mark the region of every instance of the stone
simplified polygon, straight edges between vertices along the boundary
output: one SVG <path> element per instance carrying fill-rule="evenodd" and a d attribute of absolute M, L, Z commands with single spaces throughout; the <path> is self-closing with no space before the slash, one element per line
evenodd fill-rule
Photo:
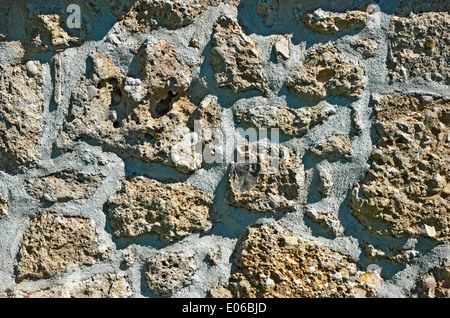
<path fill-rule="evenodd" d="M 92 101 L 97 94 L 98 91 L 96 87 L 92 85 L 91 85 L 89 86 L 88 86 L 87 90 L 88 96 L 88 100 L 91 101 Z"/>
<path fill-rule="evenodd" d="M 413 95 L 395 94 L 385 96 L 375 103 L 376 116 L 375 123 L 378 139 L 376 148 L 373 152 L 371 169 L 364 178 L 354 189 L 352 196 L 352 210 L 355 216 L 369 229 L 381 235 L 400 237 L 426 236 L 439 241 L 448 241 L 450 236 L 448 198 L 450 191 L 447 159 L 450 153 L 445 138 L 438 139 L 439 134 L 449 135 L 449 122 L 445 115 L 449 107 L 449 101 L 445 99 L 435 98 L 430 102 L 424 104 L 419 96 Z"/>
<path fill-rule="evenodd" d="M 61 16 L 57 14 L 41 14 L 37 15 L 34 15 L 27 21 L 26 28 L 30 41 L 30 47 L 33 52 L 62 51 L 72 45 L 79 43 L 77 38 L 71 37 L 62 27 L 65 23 L 65 19 L 61 19 Z"/>
<path fill-rule="evenodd" d="M 195 188 L 178 183 L 172 184 L 165 184 L 142 177 L 138 177 L 123 181 L 121 191 L 109 199 L 107 203 L 109 218 L 116 237 L 135 237 L 148 233 L 156 233 L 163 242 L 168 243 L 182 239 L 193 233 L 206 233 L 211 229 L 212 225 L 210 217 L 213 211 L 212 199 L 205 193 Z"/>
<path fill-rule="evenodd" d="M 231 204 L 239 207 L 243 207 L 255 213 L 269 213 L 278 214 L 288 211 L 292 211 L 299 202 L 304 190 L 304 184 L 305 178 L 304 171 L 304 167 L 300 157 L 292 149 L 287 149 L 279 148 L 275 145 L 260 145 L 258 152 L 252 150 L 248 151 L 250 158 L 242 162 L 238 162 L 233 164 L 230 170 L 228 178 L 229 195 Z M 277 149 L 272 150 L 273 146 Z M 259 160 L 256 159 L 257 153 Z M 276 160 L 279 160 L 278 165 Z"/>
<path fill-rule="evenodd" d="M 450 28 L 450 16 L 448 12 L 428 12 L 412 17 L 393 17 L 389 26 L 388 37 L 390 45 L 390 51 L 388 55 L 388 68 L 390 79 L 394 82 L 403 82 L 410 79 L 417 78 L 421 78 L 427 81 L 434 81 L 446 85 L 450 85 L 450 70 L 449 66 L 450 52 L 447 44 L 450 39 L 449 26 Z"/>
<path fill-rule="evenodd" d="M 39 70 L 34 61 L 28 61 L 26 64 L 26 68 L 29 74 L 29 75 L 34 76 L 38 74 L 39 72 Z"/>
<path fill-rule="evenodd" d="M 257 90 L 264 93 L 268 92 L 268 80 L 262 62 L 261 57 L 254 40 L 249 36 L 244 33 L 238 21 L 235 17 L 226 15 L 221 15 L 215 23 L 211 43 L 210 63 L 215 73 L 215 82 L 218 87 L 229 87 L 234 93 L 238 93 L 250 90 Z"/>
<path fill-rule="evenodd" d="M 338 253 L 319 243 L 309 240 L 300 238 L 296 240 L 289 239 L 294 235 L 277 223 L 271 224 L 266 223 L 249 227 L 245 236 L 235 252 L 233 258 L 237 270 L 232 276 L 227 287 L 232 293 L 234 297 L 243 298 L 303 298 L 356 297 L 355 287 L 359 286 L 370 295 L 372 290 L 366 285 L 362 283 L 365 272 L 357 270 L 357 265 L 344 255 Z M 285 244 L 289 241 L 296 242 L 295 244 Z M 309 271 L 308 268 L 315 268 Z"/>
<path fill-rule="evenodd" d="M 90 175 L 63 171 L 63 172 L 56 173 L 45 177 L 28 180 L 28 184 L 26 185 L 26 189 L 29 195 L 39 200 L 53 203 L 58 202 L 64 202 L 72 200 L 89 199 L 95 192 L 97 188 L 103 180 L 102 177 L 95 175 Z"/>
<path fill-rule="evenodd" d="M 355 41 L 352 45 L 352 47 L 356 48 L 356 50 L 362 54 L 364 58 L 370 58 L 374 57 L 377 53 L 379 49 L 379 45 L 377 41 L 375 39 L 371 38 L 360 38 Z"/>
<path fill-rule="evenodd" d="M 414 287 L 411 292 L 411 297 L 416 298 L 450 298 L 450 262 L 448 259 L 444 259 L 434 266 L 428 272 L 421 275 L 416 279 Z"/>
<path fill-rule="evenodd" d="M 182 64 L 177 57 L 174 46 L 163 40 L 153 44 L 152 41 L 148 41 L 139 49 L 138 56 L 143 66 L 143 75 L 141 80 L 144 84 L 143 87 L 151 96 L 159 102 L 169 97 L 169 92 L 174 95 L 182 91 L 186 91 L 189 87 L 192 80 L 190 68 Z M 147 94 L 142 91 L 144 97 Z"/>
<path fill-rule="evenodd" d="M 0 192 L 0 219 L 1 219 L 9 215 L 9 205 L 7 200 L 2 192 Z"/>
<path fill-rule="evenodd" d="M 189 69 L 178 62 L 170 45 L 164 41 L 153 44 L 153 50 L 143 45 L 139 55 L 145 66 L 142 79 L 125 77 L 111 59 L 102 53 L 96 53 L 91 56 L 93 60 L 93 72 L 92 79 L 85 79 L 82 86 L 73 93 L 72 104 L 64 129 L 58 137 L 56 145 L 61 151 L 67 151 L 74 147 L 76 140 L 81 138 L 94 141 L 101 144 L 108 150 L 116 153 L 123 158 L 134 158 L 147 162 L 159 162 L 176 168 L 184 173 L 191 173 L 201 168 L 203 164 L 201 156 L 194 151 L 197 143 L 193 144 L 190 140 L 196 137 L 195 122 L 199 112 L 210 115 L 199 117 L 199 127 L 220 127 L 221 106 L 217 103 L 217 99 L 207 95 L 199 106 L 193 104 L 185 92 L 190 84 Z M 89 86 L 97 87 L 97 96 L 89 102 L 86 97 L 86 91 Z M 206 147 L 213 141 L 211 136 L 203 138 Z M 140 98 L 133 97 L 133 93 L 138 93 Z M 182 149 L 183 155 L 179 154 Z"/>
<path fill-rule="evenodd" d="M 319 33 L 326 34 L 331 34 L 340 32 L 344 30 L 349 30 L 362 29 L 366 26 L 367 20 L 367 13 L 363 11 L 348 11 L 344 13 L 340 13 L 325 11 L 319 8 L 313 12 L 305 15 L 302 17 L 302 21 L 305 23 L 306 27 L 315 31 Z"/>
<path fill-rule="evenodd" d="M 327 43 L 314 46 L 307 51 L 307 54 L 302 66 L 294 70 L 287 80 L 286 85 L 292 92 L 304 98 L 313 99 L 324 99 L 328 96 L 342 96 L 354 100 L 360 98 L 367 81 L 364 70 L 359 63 L 344 55 L 336 46 L 332 41 Z"/>
<path fill-rule="evenodd" d="M 123 13 L 124 10 L 118 0 L 115 0 L 113 5 L 122 25 L 128 30 L 132 32 L 141 32 L 147 28 L 152 30 L 160 28 L 166 28 L 171 30 L 185 27 L 193 23 L 197 17 L 210 7 L 225 4 L 236 6 L 240 3 L 240 0 L 176 0 L 172 1 L 168 0 L 144 0 L 137 1 L 127 13 Z"/>
<path fill-rule="evenodd" d="M 41 155 L 40 139 L 42 138 L 44 130 L 44 98 L 43 94 L 44 82 L 42 75 L 28 76 L 25 65 L 17 65 L 15 66 L 1 66 L 0 81 L 0 170 L 7 171 L 13 173 L 17 172 L 25 168 L 29 168 L 35 166 L 39 160 Z"/>
<path fill-rule="evenodd" d="M 278 128 L 282 134 L 291 137 L 300 137 L 309 132 L 311 128 L 324 122 L 329 117 L 336 113 L 336 107 L 330 105 L 325 102 L 321 102 L 317 105 L 312 107 L 303 107 L 299 109 L 286 108 L 274 106 L 256 106 L 249 108 L 237 107 L 234 111 L 237 123 L 244 124 L 258 129 L 264 127 L 269 128 Z"/>
<path fill-rule="evenodd" d="M 77 217 L 62 216 L 50 213 L 44 213 L 31 220 L 23 236 L 23 240 L 18 255 L 17 278 L 20 281 L 28 278 L 37 279 L 49 278 L 61 273 L 71 266 L 93 265 L 105 259 L 108 255 L 108 250 L 104 249 L 96 231 L 95 223 L 88 219 Z"/>
<path fill-rule="evenodd" d="M 19 298 L 75 298 L 130 298 L 132 295 L 132 290 L 126 276 L 120 273 L 110 273 L 112 274 L 100 275 L 96 275 L 88 278 L 65 282 L 37 290 L 21 284 L 16 285 L 14 289 L 9 291 L 8 295 L 3 296 L 0 291 L 0 297 Z"/>
<path fill-rule="evenodd" d="M 194 256 L 183 252 L 168 252 L 164 253 L 161 253 L 152 257 L 147 260 L 148 269 L 144 273 L 145 280 L 149 289 L 153 294 L 161 296 L 172 296 L 185 287 L 190 285 L 193 280 L 193 276 L 197 271 Z"/>
<path fill-rule="evenodd" d="M 319 142 L 311 147 L 310 151 L 316 156 L 322 158 L 327 158 L 332 160 L 336 160 L 340 158 L 343 158 L 348 160 L 352 158 L 352 154 L 351 141 L 348 135 L 334 135 L 333 136 L 324 141 Z"/>
<path fill-rule="evenodd" d="M 289 44 L 290 40 L 288 37 L 284 36 L 278 36 L 276 41 L 273 47 L 273 51 L 274 51 L 277 62 L 282 62 L 288 60 L 291 56 Z"/>
<path fill-rule="evenodd" d="M 212 298 L 233 298 L 233 295 L 230 290 L 226 288 L 226 286 L 219 284 L 214 288 L 209 291 L 209 296 Z"/>
<path fill-rule="evenodd" d="M 326 197 L 330 195 L 332 191 L 333 187 L 333 178 L 332 174 L 328 171 L 324 169 L 320 169 L 318 173 L 319 177 L 318 188 L 319 193 Z"/>

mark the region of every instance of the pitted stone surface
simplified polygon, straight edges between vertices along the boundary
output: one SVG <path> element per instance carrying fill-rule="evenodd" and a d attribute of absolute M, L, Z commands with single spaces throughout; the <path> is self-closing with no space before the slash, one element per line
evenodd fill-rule
<path fill-rule="evenodd" d="M 272 128 L 278 128 L 282 134 L 291 137 L 299 137 L 309 132 L 312 127 L 320 124 L 336 112 L 336 108 L 325 103 L 320 103 L 316 106 L 312 107 L 305 107 L 298 109 L 285 108 L 273 106 L 256 106 L 248 109 L 242 108 L 238 108 L 235 110 L 236 122 L 247 125 L 255 128 L 264 127 L 269 129 Z"/>
<path fill-rule="evenodd" d="M 42 66 L 37 62 L 33 64 L 37 73 L 32 76 L 25 65 L 7 66 L 1 66 L 2 71 L 0 75 L 0 155 L 2 159 L 0 163 L 0 169 L 4 171 L 13 172 L 36 165 L 41 155 L 40 139 L 42 138 L 44 130 L 44 100 L 43 91 L 44 81 L 41 72 Z"/>
<path fill-rule="evenodd" d="M 367 13 L 362 11 L 348 11 L 344 13 L 337 13 L 325 11 L 319 8 L 312 13 L 305 15 L 302 19 L 308 28 L 309 28 L 320 33 L 328 34 L 329 33 L 336 33 L 343 30 L 363 29 L 366 25 L 367 21 Z"/>
<path fill-rule="evenodd" d="M 174 48 L 166 42 L 159 42 L 150 48 L 145 44 L 138 56 L 142 57 L 145 68 L 142 80 L 125 78 L 120 70 L 109 57 L 102 53 L 97 53 L 91 56 L 94 63 L 92 79 L 87 80 L 87 85 L 83 86 L 74 93 L 73 104 L 64 129 L 57 140 L 58 147 L 65 149 L 73 147 L 75 140 L 81 138 L 98 142 L 125 159 L 131 157 L 150 162 L 162 162 L 167 165 L 173 166 L 186 174 L 201 168 L 202 162 L 196 159 L 190 144 L 185 145 L 186 136 L 194 133 L 198 112 L 210 114 L 199 118 L 200 126 L 220 128 L 220 106 L 215 98 L 208 97 L 198 106 L 192 103 L 185 91 L 190 84 L 189 68 L 183 67 L 171 52 Z M 91 98 L 88 98 L 90 88 L 93 92 Z M 183 155 L 179 155 L 179 147 L 184 151 Z M 211 142 L 211 138 L 204 140 L 205 144 Z"/>
<path fill-rule="evenodd" d="M 450 38 L 449 28 L 450 24 L 449 20 L 450 16 L 448 12 L 431 12 L 423 13 L 413 17 L 394 17 L 391 22 L 388 34 L 389 34 L 390 52 L 388 56 L 389 60 L 388 66 L 390 78 L 395 82 L 399 81 L 401 82 L 415 78 L 421 78 L 428 81 L 432 80 L 446 85 L 450 85 L 450 79 L 448 75 L 450 72 L 449 64 L 450 52 L 448 45 Z"/>
<path fill-rule="evenodd" d="M 298 238 L 282 227 L 276 224 L 266 224 L 250 227 L 243 241 L 238 248 L 234 257 L 234 261 L 239 271 L 233 275 L 228 287 L 234 297 L 243 298 L 306 298 L 353 297 L 371 295 L 372 284 L 367 284 L 367 273 L 359 271 L 356 265 L 346 257 L 327 248 L 315 242 Z M 219 286 L 218 290 L 224 288 Z"/>
<path fill-rule="evenodd" d="M 196 273 L 197 269 L 195 264 L 193 255 L 187 255 L 182 252 L 167 252 L 169 253 L 156 255 L 148 260 L 148 270 L 144 274 L 148 288 L 157 295 L 170 296 L 174 294 L 184 287 L 190 285 L 193 279 L 192 276 Z"/>
<path fill-rule="evenodd" d="M 449 231 L 450 217 L 448 199 L 450 187 L 448 158 L 450 154 L 448 145 L 449 127 L 449 100 L 423 96 L 410 96 L 397 94 L 383 97 L 380 101 L 375 102 L 376 116 L 375 126 L 379 137 L 377 147 L 372 154 L 373 163 L 365 178 L 354 189 L 352 199 L 352 209 L 357 218 L 370 229 L 382 235 L 407 236 L 424 236 L 436 240 L 449 241 Z"/>
<path fill-rule="evenodd" d="M 92 221 L 82 218 L 61 216 L 49 213 L 45 213 L 33 219 L 24 234 L 23 241 L 18 256 L 17 279 L 22 280 L 28 278 L 48 278 L 59 274 L 70 266 L 92 265 L 107 257 L 108 251 L 104 249 L 97 235 L 95 225 Z"/>
<path fill-rule="evenodd" d="M 27 185 L 27 192 L 33 197 L 37 199 L 49 202 L 63 202 L 73 200 L 88 199 L 93 195 L 103 179 L 101 176 L 93 176 L 67 172 L 63 172 L 41 178 L 30 179 Z"/>
<path fill-rule="evenodd" d="M 261 213 L 267 212 L 276 214 L 285 211 L 292 211 L 299 202 L 302 196 L 304 189 L 304 167 L 300 158 L 294 151 L 280 147 L 274 149 L 270 146 L 259 149 L 258 155 L 266 155 L 267 160 L 258 162 L 251 156 L 256 156 L 257 150 L 252 146 L 248 152 L 243 149 L 242 157 L 249 156 L 247 161 L 239 163 L 233 164 L 230 170 L 228 180 L 231 204 L 239 206 L 246 207 L 252 212 Z M 274 150 L 275 156 L 269 157 Z M 279 161 L 275 160 L 279 157 Z"/>
<path fill-rule="evenodd" d="M 353 99 L 359 99 L 366 84 L 365 72 L 358 62 L 354 61 L 344 55 L 332 42 L 314 47 L 308 50 L 306 58 L 301 67 L 294 72 L 288 79 L 286 85 L 295 93 L 302 97 L 312 99 L 323 99 L 329 96 L 341 96 Z"/>
<path fill-rule="evenodd" d="M 110 198 L 107 204 L 109 211 L 109 217 L 116 236 L 134 237 L 147 233 L 157 233 L 161 240 L 167 243 L 184 238 L 192 233 L 203 233 L 208 231 L 211 227 L 210 215 L 213 210 L 211 197 L 199 190 L 180 184 L 162 184 L 156 181 L 142 177 L 138 177 L 123 183 L 121 192 Z"/>
<path fill-rule="evenodd" d="M 228 87 L 235 93 L 243 92 L 249 90 L 258 90 L 264 93 L 268 90 L 268 81 L 255 41 L 249 36 L 244 33 L 237 19 L 226 15 L 221 15 L 214 26 L 214 32 L 212 38 L 212 44 L 210 62 L 215 72 L 215 80 L 218 87 Z"/>

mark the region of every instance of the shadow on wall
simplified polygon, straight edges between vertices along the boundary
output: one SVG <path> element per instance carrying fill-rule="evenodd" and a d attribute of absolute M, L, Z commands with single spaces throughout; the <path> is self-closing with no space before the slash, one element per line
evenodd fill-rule
<path fill-rule="evenodd" d="M 307 28 L 301 18 L 306 14 L 310 13 L 319 8 L 326 11 L 339 12 L 344 12 L 348 10 L 360 10 L 364 11 L 367 5 L 379 2 L 366 0 L 362 1 L 346 0 L 341 1 L 325 0 L 320 1 L 316 0 L 299 1 L 287 0 L 274 0 L 252 1 L 243 0 L 241 4 L 238 8 L 238 19 L 244 30 L 248 34 L 255 34 L 263 36 L 267 36 L 279 34 L 292 34 L 292 41 L 295 46 L 304 41 L 306 42 L 306 49 L 318 43 L 322 43 L 330 41 L 334 41 L 346 35 L 355 35 L 362 30 L 343 30 L 337 33 L 331 34 L 321 34 Z"/>
<path fill-rule="evenodd" d="M 103 39 L 108 33 L 117 21 L 120 12 L 126 12 L 136 0 L 118 0 L 114 1 L 100 0 L 81 1 L 76 2 L 72 0 L 54 0 L 47 3 L 37 0 L 22 1 L 2 0 L 0 7 L 0 39 L 7 41 L 21 41 L 26 50 L 27 59 L 35 58 L 48 59 L 56 53 L 71 47 L 77 47 L 88 41 L 97 41 Z"/>

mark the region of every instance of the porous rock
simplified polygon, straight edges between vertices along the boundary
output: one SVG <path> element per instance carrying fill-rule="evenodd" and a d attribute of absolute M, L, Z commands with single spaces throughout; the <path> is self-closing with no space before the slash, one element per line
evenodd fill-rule
<path fill-rule="evenodd" d="M 212 199 L 205 193 L 195 188 L 181 184 L 163 184 L 151 179 L 137 177 L 130 180 L 123 180 L 121 192 L 111 197 L 107 203 L 109 209 L 108 213 L 114 233 L 117 237 L 135 237 L 147 233 L 157 233 L 163 242 L 169 243 L 183 238 L 193 233 L 206 233 L 212 226 L 210 215 L 213 211 Z"/>
<path fill-rule="evenodd" d="M 249 108 L 236 108 L 234 113 L 237 122 L 243 124 L 256 128 L 278 128 L 282 134 L 291 137 L 300 137 L 309 132 L 311 128 L 324 122 L 327 118 L 336 113 L 336 108 L 323 102 L 313 107 L 305 107 L 298 109 L 286 108 L 274 106 L 256 106 Z"/>
<path fill-rule="evenodd" d="M 156 295 L 171 296 L 183 288 L 191 284 L 193 280 L 193 275 L 197 272 L 194 256 L 183 252 L 169 252 L 165 253 L 161 253 L 153 257 L 149 258 L 147 262 L 148 270 L 144 272 L 144 277 L 150 291 Z"/>
<path fill-rule="evenodd" d="M 27 191 L 31 196 L 42 201 L 53 202 L 63 202 L 73 200 L 88 199 L 93 195 L 103 179 L 101 176 L 84 174 L 80 173 L 66 172 L 62 172 L 53 174 L 45 177 L 28 180 Z"/>
<path fill-rule="evenodd" d="M 328 158 L 332 160 L 336 160 L 340 158 L 348 159 L 352 159 L 352 154 L 351 141 L 348 135 L 334 135 L 329 138 L 323 141 L 319 142 L 311 147 L 311 152 L 316 156 L 322 158 Z"/>
<path fill-rule="evenodd" d="M 377 148 L 373 151 L 371 168 L 364 178 L 354 189 L 352 197 L 352 209 L 357 218 L 371 230 L 382 235 L 390 235 L 398 237 L 423 236 L 442 241 L 448 241 L 450 233 L 449 228 L 450 218 L 448 199 L 450 192 L 448 156 L 449 156 L 448 140 L 449 130 L 449 101 L 444 99 L 397 94 L 388 96 L 374 102 L 376 111 L 375 127 L 378 135 Z"/>
<path fill-rule="evenodd" d="M 124 15 L 124 9 L 117 0 L 113 2 L 113 7 L 115 11 L 125 28 L 133 32 L 140 32 L 146 29 L 156 29 L 160 28 L 175 29 L 188 26 L 194 22 L 197 17 L 209 8 L 223 4 L 227 4 L 237 6 L 241 0 L 177 0 L 173 1 L 167 0 L 138 0 Z"/>
<path fill-rule="evenodd" d="M 244 239 L 237 249 L 234 255 L 234 262 L 237 267 L 237 272 L 233 274 L 227 287 L 232 293 L 234 297 L 243 298 L 303 298 L 356 297 L 363 292 L 361 296 L 370 296 L 372 287 L 364 281 L 365 272 L 359 271 L 357 265 L 344 255 L 338 253 L 319 243 L 294 236 L 288 230 L 277 224 L 263 224 L 250 227 Z"/>
<path fill-rule="evenodd" d="M 367 20 L 367 13 L 363 11 L 348 11 L 344 13 L 340 13 L 325 11 L 319 8 L 313 12 L 305 15 L 302 17 L 302 21 L 304 22 L 307 27 L 317 32 L 325 34 L 331 34 L 339 32 L 346 29 L 351 30 L 358 29 L 362 29 L 366 26 Z"/>
<path fill-rule="evenodd" d="M 264 93 L 268 91 L 268 80 L 262 63 L 260 54 L 253 39 L 244 33 L 238 21 L 234 16 L 222 15 L 217 20 L 213 31 L 210 61 L 215 73 L 215 80 L 218 87 L 228 87 L 235 93 L 251 90 L 257 90 Z"/>
<path fill-rule="evenodd" d="M 292 92 L 302 97 L 312 99 L 323 99 L 329 96 L 342 96 L 351 99 L 359 99 L 366 85 L 365 71 L 357 61 L 353 61 L 339 50 L 333 42 L 329 42 L 321 45 L 314 46 L 307 51 L 307 54 L 302 66 L 292 72 L 291 76 L 288 77 L 286 85 Z"/>
<path fill-rule="evenodd" d="M 0 75 L 0 137 L 0 170 L 11 172 L 15 172 L 35 166 L 39 160 L 41 155 L 41 151 L 40 140 L 43 135 L 44 129 L 43 114 L 44 116 L 44 81 L 42 75 L 29 76 L 24 64 L 14 66 L 0 66 L 1 70 Z M 41 65 L 36 66 L 40 69 Z"/>
<path fill-rule="evenodd" d="M 158 162 L 175 167 L 182 172 L 190 173 L 201 168 L 202 162 L 195 150 L 196 143 L 190 144 L 191 137 L 201 137 L 195 135 L 195 120 L 199 120 L 199 125 L 203 127 L 219 127 L 221 110 L 216 97 L 206 96 L 199 106 L 192 103 L 185 91 L 190 83 L 189 69 L 182 65 L 174 55 L 173 48 L 166 42 L 158 42 L 149 49 L 143 45 L 140 55 L 144 66 L 144 74 L 141 80 L 125 77 L 111 59 L 103 53 L 96 53 L 92 56 L 94 63 L 92 79 L 88 79 L 74 94 L 73 102 L 67 122 L 57 141 L 58 148 L 68 150 L 74 146 L 74 141 L 80 138 L 96 141 L 123 158 L 134 158 L 149 162 Z M 92 100 L 87 100 L 88 90 L 91 86 L 97 87 L 97 93 Z M 198 141 L 207 144 L 213 140 L 211 136 Z M 182 148 L 184 154 L 180 156 L 178 148 Z M 199 116 L 199 112 L 210 115 Z M 135 94 L 140 94 L 138 99 Z"/>
<path fill-rule="evenodd" d="M 449 66 L 450 52 L 448 45 L 450 38 L 449 28 L 450 26 L 450 14 L 447 12 L 427 12 L 413 17 L 393 17 L 388 32 L 390 47 L 390 51 L 388 57 L 388 67 L 390 79 L 395 82 L 403 82 L 415 78 L 421 78 L 429 81 L 433 81 L 447 85 L 450 85 L 450 70 Z"/>
<path fill-rule="evenodd" d="M 51 277 L 61 273 L 70 266 L 94 265 L 107 257 L 108 251 L 100 241 L 95 227 L 95 223 L 88 219 L 77 217 L 70 217 L 62 216 L 51 213 L 44 213 L 32 219 L 23 236 L 23 240 L 18 255 L 17 278 L 20 281 L 27 278 L 39 279 Z"/>
<path fill-rule="evenodd" d="M 249 150 L 247 146 L 242 146 L 236 150 L 243 153 L 239 156 L 243 158 L 241 163 L 239 159 L 231 167 L 228 178 L 229 191 L 231 204 L 246 208 L 255 213 L 281 213 L 285 211 L 292 211 L 299 202 L 304 190 L 304 167 L 300 157 L 293 150 L 275 145 L 260 145 L 256 149 L 253 145 Z"/>

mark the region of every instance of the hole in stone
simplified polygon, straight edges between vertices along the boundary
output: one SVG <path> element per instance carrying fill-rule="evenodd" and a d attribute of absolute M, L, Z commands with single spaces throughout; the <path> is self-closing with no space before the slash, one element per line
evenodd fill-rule
<path fill-rule="evenodd" d="M 111 102 L 110 107 L 116 106 L 120 104 L 122 102 L 123 96 L 121 91 L 118 87 L 114 87 L 114 88 L 111 94 Z"/>
<path fill-rule="evenodd" d="M 166 98 L 160 101 L 155 107 L 152 112 L 152 116 L 155 118 L 159 118 L 169 113 L 172 108 L 173 100 L 175 98 L 177 94 L 175 94 L 171 92 L 169 92 L 169 96 Z"/>
<path fill-rule="evenodd" d="M 335 75 L 335 71 L 328 69 L 324 69 L 319 72 L 316 78 L 319 82 L 327 82 Z"/>
<path fill-rule="evenodd" d="M 116 121 L 113 122 L 113 127 L 116 128 L 116 129 L 121 127 L 121 122 L 116 120 Z"/>

